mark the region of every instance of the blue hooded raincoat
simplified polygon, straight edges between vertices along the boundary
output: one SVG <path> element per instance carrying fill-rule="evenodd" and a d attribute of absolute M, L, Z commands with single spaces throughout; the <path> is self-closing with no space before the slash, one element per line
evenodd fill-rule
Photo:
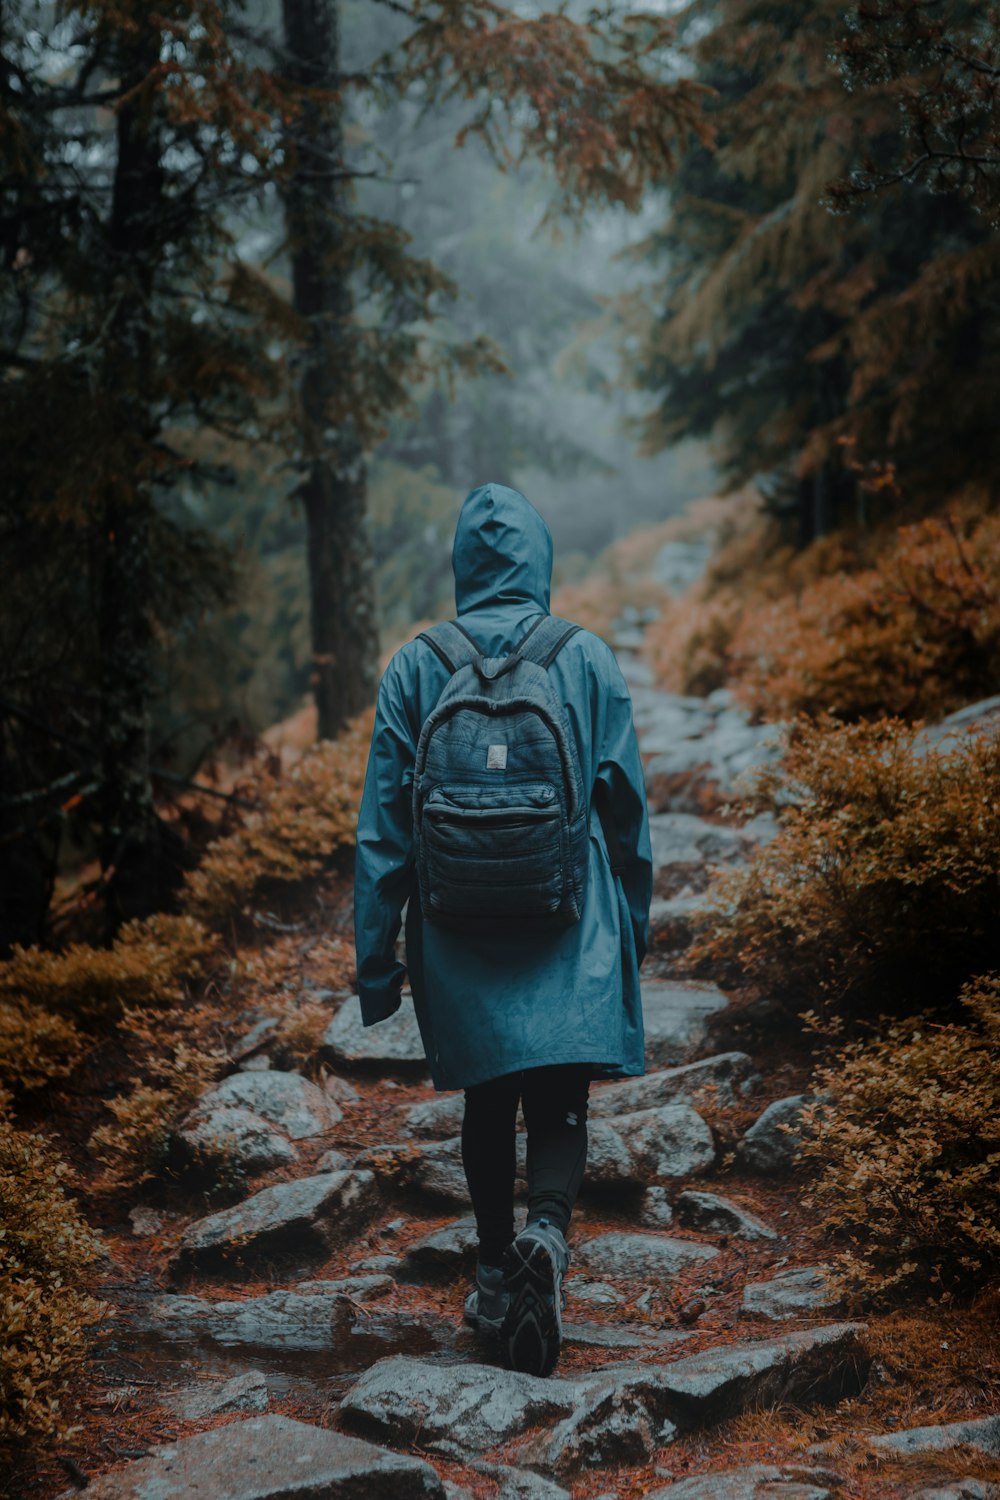
<path fill-rule="evenodd" d="M 613 875 L 599 817 L 592 803 L 588 877 L 581 921 L 554 933 L 479 935 L 444 930 L 422 920 L 415 878 L 411 799 L 415 757 L 420 730 L 448 680 L 447 669 L 428 643 L 415 639 L 396 651 L 381 680 L 358 825 L 355 882 L 355 932 L 359 994 L 365 1026 L 394 1014 L 407 973 L 433 1083 L 438 1090 L 465 1088 L 524 1067 L 590 1061 L 596 1079 L 640 1074 L 645 1070 L 639 967 L 646 952 L 652 880 L 651 849 L 645 790 L 628 688 L 610 646 L 582 629 L 565 644 L 548 671 L 565 706 L 586 787 L 604 780 L 627 867 L 621 877 Z M 522 494 L 504 486 L 489 483 L 470 492 L 458 517 L 452 555 L 457 615 L 487 656 L 506 655 L 540 613 L 548 613 L 553 549 L 548 525 Z M 406 903 L 405 967 L 394 951 Z"/>

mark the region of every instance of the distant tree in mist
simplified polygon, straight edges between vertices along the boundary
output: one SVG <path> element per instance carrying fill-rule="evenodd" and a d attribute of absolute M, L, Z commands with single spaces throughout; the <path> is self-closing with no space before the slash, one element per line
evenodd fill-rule
<path fill-rule="evenodd" d="M 994 483 L 1000 451 L 990 408 L 1000 369 L 1000 239 L 972 199 L 989 199 L 986 181 L 961 183 L 958 168 L 939 171 L 932 194 L 916 172 L 911 186 L 889 185 L 911 148 L 899 115 L 933 111 L 936 85 L 920 47 L 893 53 L 894 77 L 862 62 L 875 48 L 874 4 L 850 11 L 830 0 L 721 0 L 688 7 L 681 21 L 697 78 L 718 90 L 707 111 L 717 130 L 717 151 L 691 150 L 671 185 L 671 216 L 640 250 L 662 270 L 657 286 L 625 299 L 623 314 L 631 365 L 657 402 L 643 433 L 651 451 L 686 435 L 713 434 L 724 474 L 731 485 L 768 475 L 774 505 L 806 541 L 845 521 L 864 523 L 870 499 L 855 485 L 856 464 L 890 463 L 927 505 L 970 478 Z M 977 24 L 972 6 L 950 8 L 950 45 L 974 50 Z M 848 198 L 844 183 L 858 185 L 861 172 L 870 191 Z M 931 23 L 936 11 L 910 5 Z M 972 107 L 974 68 L 966 73 Z M 854 69 L 845 79 L 844 48 Z"/>

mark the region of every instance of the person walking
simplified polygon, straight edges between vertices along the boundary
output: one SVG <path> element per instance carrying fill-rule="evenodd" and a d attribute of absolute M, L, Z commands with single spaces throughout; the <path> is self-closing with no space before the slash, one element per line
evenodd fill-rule
<path fill-rule="evenodd" d="M 644 1044 L 639 972 L 648 945 L 652 863 L 645 788 L 627 685 L 610 646 L 591 632 L 549 613 L 553 544 L 547 523 L 519 491 L 492 482 L 473 489 L 460 508 L 452 551 L 457 620 L 418 635 L 394 654 L 381 678 L 358 823 L 354 897 L 358 990 L 364 1026 L 377 1024 L 397 1011 L 406 977 L 435 1090 L 464 1090 L 462 1157 L 478 1233 L 476 1279 L 465 1305 L 465 1320 L 483 1333 L 499 1336 L 512 1368 L 547 1375 L 559 1359 L 570 1219 L 585 1170 L 589 1082 L 644 1073 Z M 514 1234 L 515 1127 L 520 1102 L 527 1134 L 528 1207 L 525 1228 Z M 405 907 L 405 964 L 395 954 Z"/>

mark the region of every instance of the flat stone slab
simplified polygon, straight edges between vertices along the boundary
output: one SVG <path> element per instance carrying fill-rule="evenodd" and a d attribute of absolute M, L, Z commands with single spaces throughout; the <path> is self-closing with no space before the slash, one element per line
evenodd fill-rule
<path fill-rule="evenodd" d="M 442 1482 L 429 1464 L 408 1456 L 387 1451 L 344 1434 L 273 1414 L 228 1424 L 154 1449 L 150 1455 L 121 1470 L 93 1479 L 87 1487 L 88 1500 L 213 1500 L 446 1500 Z M 79 1490 L 67 1491 L 61 1500 L 76 1500 Z"/>
<path fill-rule="evenodd" d="M 167 1339 L 184 1342 L 207 1339 L 220 1344 L 309 1350 L 333 1348 L 348 1314 L 353 1319 L 355 1303 L 369 1300 L 392 1288 L 392 1280 L 388 1276 L 375 1274 L 325 1282 L 305 1282 L 296 1290 L 282 1289 L 251 1298 L 213 1301 L 193 1296 L 165 1295 L 154 1298 L 136 1321 L 138 1326 L 155 1331 Z"/>
<path fill-rule="evenodd" d="M 293 1140 L 304 1140 L 326 1132 L 343 1120 L 342 1112 L 335 1100 L 318 1087 L 297 1073 L 269 1070 L 263 1072 L 237 1073 L 229 1076 L 203 1096 L 193 1113 L 198 1115 L 230 1107 L 246 1109 L 279 1128 Z"/>
<path fill-rule="evenodd" d="M 657 1070 L 636 1078 L 592 1086 L 589 1098 L 589 1118 L 601 1118 L 671 1104 L 687 1104 L 695 1108 L 708 1103 L 721 1107 L 731 1106 L 751 1092 L 758 1080 L 750 1057 L 741 1051 L 728 1051 L 676 1067 Z"/>
<path fill-rule="evenodd" d="M 728 1006 L 727 997 L 715 985 L 693 981 L 646 981 L 641 987 L 647 1062 L 655 1066 L 667 1066 L 688 1062 L 692 1053 L 704 1044 L 707 1034 L 705 1023 L 707 1016 Z"/>
<path fill-rule="evenodd" d="M 836 1298 L 832 1295 L 822 1266 L 793 1268 L 779 1273 L 767 1281 L 747 1282 L 742 1299 L 742 1310 L 745 1314 L 779 1320 L 819 1310 L 829 1310 L 836 1305 Z"/>
<path fill-rule="evenodd" d="M 494 1366 L 475 1363 L 448 1365 L 401 1355 L 379 1361 L 361 1375 L 343 1398 L 339 1413 L 346 1426 L 398 1445 L 408 1445 L 417 1440 L 427 1449 L 456 1456 L 487 1451 L 537 1425 L 547 1425 L 571 1412 L 580 1399 L 580 1383 L 552 1377 L 544 1379 Z"/>
<path fill-rule="evenodd" d="M 619 1116 L 598 1118 L 588 1125 L 588 1144 L 586 1181 L 588 1188 L 641 1186 L 659 1179 L 685 1178 L 712 1167 L 716 1155 L 712 1134 L 706 1123 L 688 1104 L 669 1104 L 656 1109 L 642 1110 Z"/>
<path fill-rule="evenodd" d="M 967 1446 L 992 1456 L 1000 1455 L 1000 1413 L 990 1416 L 938 1425 L 913 1428 L 868 1438 L 868 1443 L 877 1448 L 903 1454 L 918 1454 L 942 1451 L 961 1446 Z"/>
<path fill-rule="evenodd" d="M 795 1165 L 794 1159 L 803 1138 L 799 1126 L 802 1108 L 809 1096 L 803 1093 L 774 1101 L 768 1106 L 744 1135 L 737 1150 L 737 1158 L 743 1167 L 761 1175 L 780 1176 L 792 1171 Z"/>
<path fill-rule="evenodd" d="M 827 1486 L 786 1474 L 782 1469 L 766 1465 L 752 1465 L 736 1470 L 718 1471 L 686 1479 L 649 1492 L 648 1500 L 825 1500 L 832 1493 Z"/>
<path fill-rule="evenodd" d="M 410 995 L 404 992 L 400 1008 L 390 1017 L 367 1029 L 362 1024 L 359 999 L 354 995 L 343 1002 L 324 1033 L 320 1054 L 335 1062 L 348 1065 L 376 1065 L 388 1071 L 403 1069 L 407 1071 L 426 1070 L 426 1058 Z"/>
<path fill-rule="evenodd" d="M 729 1235 L 748 1240 L 774 1240 L 778 1236 L 760 1217 L 717 1194 L 689 1189 L 678 1195 L 674 1207 L 677 1221 L 686 1227 L 709 1233 Z"/>
<path fill-rule="evenodd" d="M 335 1248 L 349 1238 L 373 1213 L 379 1199 L 373 1173 L 361 1171 L 326 1172 L 273 1185 L 258 1192 L 244 1202 L 194 1222 L 184 1233 L 171 1263 L 177 1270 L 223 1262 L 244 1263 L 275 1254 L 292 1254 L 304 1260 Z"/>
<path fill-rule="evenodd" d="M 579 1261 L 590 1271 L 603 1276 L 667 1280 L 692 1263 L 713 1260 L 719 1252 L 713 1248 L 691 1241 L 654 1234 L 623 1231 L 610 1231 L 587 1240 L 579 1248 Z"/>

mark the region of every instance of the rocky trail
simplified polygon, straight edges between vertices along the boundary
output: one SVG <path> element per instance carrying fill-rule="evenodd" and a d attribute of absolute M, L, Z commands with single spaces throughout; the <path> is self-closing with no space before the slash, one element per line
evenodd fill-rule
<path fill-rule="evenodd" d="M 322 1084 L 273 1064 L 267 1012 L 247 1016 L 229 1046 L 237 1069 L 203 1098 L 174 1138 L 176 1159 L 212 1163 L 234 1185 L 229 1205 L 197 1216 L 133 1207 L 130 1270 L 104 1290 L 116 1305 L 113 1331 L 99 1353 L 99 1373 L 123 1422 L 133 1413 L 140 1446 L 116 1450 L 83 1492 L 97 1500 L 381 1500 L 656 1496 L 658 1500 L 821 1500 L 858 1494 L 928 1500 L 986 1500 L 999 1495 L 1000 1416 L 942 1422 L 940 1413 L 960 1409 L 929 1382 L 924 1406 L 905 1424 L 885 1416 L 886 1337 L 831 1302 L 799 1182 L 790 1170 L 796 1115 L 809 1074 L 805 1053 L 754 1043 L 720 989 L 684 973 L 691 914 L 704 900 L 711 866 L 741 861 L 776 828 L 768 816 L 740 822 L 726 803 L 737 774 L 777 750 L 770 731 L 752 725 L 723 691 L 703 701 L 657 692 L 638 655 L 641 620 L 623 622 L 616 647 L 631 685 L 649 789 L 656 875 L 652 949 L 642 972 L 649 1070 L 644 1078 L 593 1087 L 588 1177 L 572 1230 L 566 1341 L 557 1374 L 545 1381 L 505 1370 L 460 1321 L 475 1245 L 460 1159 L 461 1096 L 433 1094 L 411 1010 L 365 1032 L 353 996 L 316 990 L 332 1012 L 321 1050 Z"/>

